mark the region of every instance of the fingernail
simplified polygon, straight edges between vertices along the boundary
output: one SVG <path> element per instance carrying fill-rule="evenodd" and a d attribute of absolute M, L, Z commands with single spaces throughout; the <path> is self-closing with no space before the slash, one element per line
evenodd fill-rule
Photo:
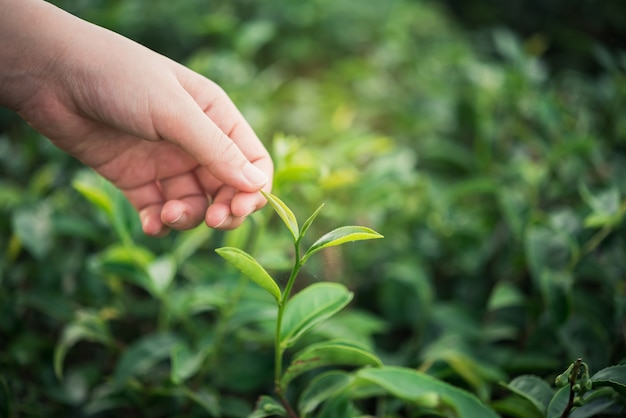
<path fill-rule="evenodd" d="M 223 225 L 225 224 L 229 217 L 227 216 L 225 216 L 217 225 L 213 226 L 214 229 L 218 229 L 219 228 Z"/>
<path fill-rule="evenodd" d="M 254 186 L 262 186 L 266 184 L 269 178 L 258 168 L 252 164 L 248 162 L 244 167 L 242 172 L 245 178 Z"/>
<path fill-rule="evenodd" d="M 176 226 L 181 225 L 185 223 L 187 219 L 185 212 L 181 212 L 177 218 L 173 220 L 170 224 Z"/>

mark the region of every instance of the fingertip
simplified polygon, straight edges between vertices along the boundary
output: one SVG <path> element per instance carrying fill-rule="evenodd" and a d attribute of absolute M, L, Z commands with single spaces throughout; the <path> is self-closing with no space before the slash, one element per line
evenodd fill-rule
<path fill-rule="evenodd" d="M 242 173 L 251 186 L 252 187 L 259 190 L 268 183 L 269 179 L 267 175 L 260 169 L 251 163 L 247 161 L 242 170 Z"/>

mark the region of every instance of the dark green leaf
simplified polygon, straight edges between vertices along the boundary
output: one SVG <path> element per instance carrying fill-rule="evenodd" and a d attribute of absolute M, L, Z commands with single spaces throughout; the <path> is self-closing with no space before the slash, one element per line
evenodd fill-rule
<path fill-rule="evenodd" d="M 171 334 L 154 334 L 146 336 L 135 342 L 126 349 L 116 366 L 113 379 L 115 386 L 120 388 L 132 377 L 138 377 L 147 373 L 160 362 L 170 357 L 173 348 L 180 342 L 178 338 Z"/>
<path fill-rule="evenodd" d="M 544 380 L 534 375 L 523 375 L 515 378 L 507 384 L 503 384 L 508 389 L 531 402 L 535 407 L 539 411 L 544 415 L 547 410 L 547 408 L 554 394 L 553 388 Z"/>
<path fill-rule="evenodd" d="M 570 386 L 568 385 L 559 389 L 555 394 L 549 403 L 546 415 L 546 418 L 560 418 L 565 410 L 568 403 L 570 391 Z"/>
<path fill-rule="evenodd" d="M 180 384 L 197 373 L 202 365 L 202 362 L 207 354 L 199 350 L 193 351 L 185 343 L 179 343 L 171 349 L 171 370 L 170 374 L 172 382 L 176 384 Z"/>
<path fill-rule="evenodd" d="M 113 339 L 109 330 L 108 325 L 104 318 L 96 312 L 82 310 L 76 312 L 74 319 L 65 326 L 60 340 L 55 347 L 54 358 L 54 369 L 57 377 L 62 378 L 63 372 L 63 363 L 65 356 L 71 347 L 80 341 L 99 342 L 106 345 L 112 345 Z"/>
<path fill-rule="evenodd" d="M 595 373 L 591 378 L 594 386 L 609 386 L 624 396 L 626 396 L 626 365 L 619 365 L 617 366 L 607 367 Z"/>

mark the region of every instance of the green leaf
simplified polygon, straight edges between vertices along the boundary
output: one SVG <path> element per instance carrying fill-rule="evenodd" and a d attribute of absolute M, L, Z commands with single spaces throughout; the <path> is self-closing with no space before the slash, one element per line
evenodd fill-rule
<path fill-rule="evenodd" d="M 203 226 L 201 226 L 190 230 L 179 233 L 173 247 L 172 252 L 177 263 L 180 264 L 196 252 L 210 237 L 214 230 Z"/>
<path fill-rule="evenodd" d="M 458 418 L 498 418 L 494 411 L 482 403 L 472 394 L 428 375 L 409 368 L 387 366 L 380 368 L 372 368 L 362 369 L 356 372 L 357 378 L 377 385 L 383 388 L 392 395 L 403 400 L 430 408 L 434 407 L 433 402 L 438 398 L 455 410 Z"/>
<path fill-rule="evenodd" d="M 312 379 L 301 395 L 298 402 L 298 408 L 302 417 L 305 418 L 317 408 L 321 404 L 330 398 L 336 395 L 351 384 L 354 380 L 354 376 L 345 372 L 336 370 L 331 370 Z"/>
<path fill-rule="evenodd" d="M 549 404 L 555 392 L 551 386 L 545 380 L 533 375 L 523 375 L 515 378 L 507 384 L 502 384 L 508 389 L 531 402 L 537 410 L 544 414 L 547 410 Z"/>
<path fill-rule="evenodd" d="M 602 412 L 608 410 L 617 403 L 615 399 L 610 397 L 603 397 L 605 398 L 600 398 L 589 401 L 585 401 L 585 404 L 581 406 L 574 409 L 568 418 L 589 418 L 601 416 L 611 416 L 610 412 L 608 415 L 602 415 Z"/>
<path fill-rule="evenodd" d="M 224 247 L 215 250 L 218 254 L 234 266 L 249 278 L 266 290 L 278 301 L 281 299 L 281 292 L 278 286 L 272 277 L 267 272 L 252 256 L 237 248 L 231 247 Z"/>
<path fill-rule="evenodd" d="M 64 327 L 60 340 L 55 348 L 54 357 L 54 370 L 58 378 L 62 378 L 63 372 L 63 362 L 66 355 L 71 347 L 80 341 L 99 342 L 106 345 L 113 345 L 113 339 L 110 333 L 107 322 L 96 312 L 81 310 L 76 312 L 74 319 Z"/>
<path fill-rule="evenodd" d="M 191 350 L 185 343 L 179 343 L 171 349 L 171 366 L 170 377 L 173 383 L 180 384 L 197 373 L 202 365 L 206 353 L 199 350 L 195 351 Z"/>
<path fill-rule="evenodd" d="M 282 376 L 280 385 L 284 389 L 286 389 L 290 381 L 303 373 L 319 367 L 330 366 L 371 366 L 378 367 L 382 366 L 382 362 L 372 353 L 361 345 L 351 342 L 337 340 L 332 341 L 327 341 L 311 345 L 296 354 L 291 363 Z"/>
<path fill-rule="evenodd" d="M 54 240 L 54 231 L 52 225 L 52 207 L 46 203 L 42 203 L 32 207 L 19 209 L 13 214 L 12 221 L 13 230 L 21 243 L 28 251 L 38 259 L 42 259 L 49 253 L 52 248 Z"/>
<path fill-rule="evenodd" d="M 113 202 L 110 196 L 105 191 L 101 185 L 103 180 L 99 178 L 92 172 L 83 171 L 76 176 L 72 183 L 72 186 L 91 203 L 100 210 L 110 219 L 113 217 Z"/>
<path fill-rule="evenodd" d="M 517 395 L 512 395 L 502 399 L 498 400 L 490 404 L 491 407 L 504 416 L 508 417 L 523 418 L 545 418 L 545 413 L 539 411 L 535 405 L 530 401 Z"/>
<path fill-rule="evenodd" d="M 261 191 L 264 197 L 265 197 L 288 228 L 292 234 L 294 238 L 294 242 L 298 241 L 300 237 L 299 229 L 297 220 L 295 216 L 288 206 L 276 196 L 272 194 Z"/>
<path fill-rule="evenodd" d="M 284 417 L 288 415 L 287 414 L 285 408 L 277 401 L 273 398 L 266 395 L 262 395 L 257 403 L 255 410 L 247 418 L 262 418 L 278 416 Z"/>
<path fill-rule="evenodd" d="M 180 343 L 179 339 L 172 334 L 167 333 L 163 334 L 153 334 L 142 338 L 128 347 L 117 364 L 114 372 L 113 381 L 115 386 L 121 387 L 132 377 L 142 376 L 157 364 L 162 361 L 170 357 L 173 347 Z"/>
<path fill-rule="evenodd" d="M 326 234 L 312 244 L 303 257 L 302 262 L 303 263 L 312 255 L 325 248 L 340 245 L 349 242 L 364 240 L 379 239 L 384 237 L 375 231 L 369 228 L 361 226 L 343 226 L 335 229 Z"/>
<path fill-rule="evenodd" d="M 552 320 L 559 325 L 563 325 L 567 320 L 570 314 L 571 306 L 573 279 L 571 272 L 565 271 L 555 271 L 545 270 L 540 277 L 540 289 L 544 302 Z"/>
<path fill-rule="evenodd" d="M 311 285 L 301 291 L 288 301 L 284 313 L 284 318 L 280 332 L 280 345 L 286 348 L 291 346 L 302 336 L 319 324 L 338 312 L 352 300 L 353 294 L 343 285 L 338 283 L 320 282 Z"/>
<path fill-rule="evenodd" d="M 599 386 L 607 386 L 611 387 L 622 395 L 626 397 L 626 365 L 616 365 L 618 366 L 613 366 L 602 369 L 596 373 L 591 377 L 594 387 Z"/>
<path fill-rule="evenodd" d="M 164 255 L 154 260 L 148 265 L 147 270 L 151 285 L 152 293 L 157 296 L 163 296 L 169 287 L 173 280 L 177 270 L 176 260 L 170 255 Z"/>
<path fill-rule="evenodd" d="M 324 207 L 326 205 L 322 204 L 316 209 L 316 210 L 304 223 L 301 230 L 300 235 L 300 239 L 303 237 L 319 214 Z"/>
<path fill-rule="evenodd" d="M 569 400 L 570 388 L 569 384 L 559 389 L 555 394 L 549 403 L 546 415 L 546 418 L 560 418 L 565 410 Z"/>

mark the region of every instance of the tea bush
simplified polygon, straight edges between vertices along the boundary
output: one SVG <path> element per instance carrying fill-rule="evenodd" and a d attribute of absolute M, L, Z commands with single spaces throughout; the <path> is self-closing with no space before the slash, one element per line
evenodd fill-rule
<path fill-rule="evenodd" d="M 324 249 L 301 271 L 294 293 L 321 281 L 340 283 L 355 296 L 348 306 L 303 337 L 287 354 L 286 363 L 301 349 L 339 338 L 378 358 L 384 368 L 310 370 L 292 379 L 285 397 L 305 416 L 467 416 L 470 406 L 449 400 L 457 395 L 505 417 L 624 416 L 626 409 L 626 267 L 624 234 L 626 137 L 626 55 L 597 47 L 587 55 L 604 70 L 592 75 L 562 65 L 557 72 L 510 30 L 492 30 L 478 43 L 451 20 L 437 2 L 404 0 L 350 2 L 346 0 L 294 2 L 128 0 L 89 2 L 67 0 L 55 2 L 73 13 L 122 33 L 177 59 L 224 86 L 270 149 L 276 165 L 274 192 L 301 218 L 326 203 L 306 236 L 316 237 L 343 224 L 367 225 L 386 239 Z M 275 302 L 265 290 L 225 264 L 214 249 L 236 247 L 249 253 L 284 286 L 293 254 L 291 237 L 269 207 L 235 231 L 224 233 L 201 228 L 156 239 L 144 237 L 132 209 L 116 191 L 5 112 L 0 129 L 0 417 L 46 416 L 257 417 L 285 413 L 273 403 Z M 389 383 L 416 377 L 429 390 L 417 396 Z M 363 392 L 344 396 L 338 385 L 349 380 Z M 417 371 L 408 377 L 398 370 Z"/>

